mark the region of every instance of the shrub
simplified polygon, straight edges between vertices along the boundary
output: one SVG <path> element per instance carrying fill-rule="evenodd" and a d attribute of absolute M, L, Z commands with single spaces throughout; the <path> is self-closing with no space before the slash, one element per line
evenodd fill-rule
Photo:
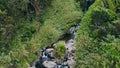
<path fill-rule="evenodd" d="M 117 15 L 114 9 L 114 5 L 112 4 L 112 6 L 108 5 L 108 3 L 107 1 L 103 0 L 96 0 L 93 5 L 91 5 L 89 9 L 86 13 L 82 19 L 81 23 L 81 27 L 80 28 L 77 32 L 77 36 L 76 43 L 77 44 L 76 48 L 76 59 L 77 65 L 76 63 L 76 68 L 81 68 L 79 67 L 88 68 L 119 68 L 120 66 L 120 58 L 119 49 L 116 48 L 119 48 L 119 32 L 115 32 L 120 28 L 115 28 L 120 25 L 116 22 L 118 25 L 118 26 L 116 25 L 115 26 L 115 21 L 117 21 Z M 111 3 L 113 2 L 108 2 L 110 3 Z"/>
<path fill-rule="evenodd" d="M 54 47 L 56 52 L 57 52 L 58 55 L 62 57 L 63 56 L 64 56 L 66 52 L 65 43 L 64 41 L 59 41 L 55 47 Z"/>
<path fill-rule="evenodd" d="M 49 20 L 53 21 L 50 23 L 53 23 L 55 25 L 56 29 L 61 31 L 62 30 L 64 32 L 68 31 L 71 26 L 75 24 L 76 24 L 77 21 L 80 20 L 81 16 L 82 18 L 82 12 L 77 10 L 75 3 L 75 1 L 73 0 L 53 0 L 51 4 L 52 7 L 49 8 L 43 11 L 44 13 L 43 14 L 43 18 L 41 18 L 45 21 Z"/>

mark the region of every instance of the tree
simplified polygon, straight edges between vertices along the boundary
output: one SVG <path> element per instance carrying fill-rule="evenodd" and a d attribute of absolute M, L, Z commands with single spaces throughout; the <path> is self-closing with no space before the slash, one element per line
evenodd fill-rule
<path fill-rule="evenodd" d="M 40 0 L 30 0 L 30 4 L 34 7 L 36 15 L 38 16 L 40 13 L 40 9 L 39 4 L 40 6 Z"/>

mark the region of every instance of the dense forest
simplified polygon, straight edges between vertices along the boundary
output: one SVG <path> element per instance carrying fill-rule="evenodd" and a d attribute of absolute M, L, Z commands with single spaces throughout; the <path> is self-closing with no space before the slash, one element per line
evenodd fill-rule
<path fill-rule="evenodd" d="M 62 35 L 67 34 L 65 33 L 70 33 L 69 29 L 77 24 L 80 26 L 76 32 L 76 39 L 75 37 L 76 42 L 75 57 L 75 61 L 76 63 L 75 68 L 120 68 L 120 16 L 120 0 L 0 0 L 0 68 L 29 68 L 29 64 L 39 57 L 41 53 L 42 48 L 52 44 L 54 42 L 62 37 Z"/>

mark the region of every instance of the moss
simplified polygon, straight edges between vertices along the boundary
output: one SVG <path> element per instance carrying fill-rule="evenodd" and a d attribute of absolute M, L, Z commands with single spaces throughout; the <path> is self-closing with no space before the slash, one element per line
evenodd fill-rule
<path fill-rule="evenodd" d="M 60 57 L 64 56 L 66 52 L 65 43 L 64 41 L 59 41 L 55 47 L 54 46 L 55 50 Z"/>

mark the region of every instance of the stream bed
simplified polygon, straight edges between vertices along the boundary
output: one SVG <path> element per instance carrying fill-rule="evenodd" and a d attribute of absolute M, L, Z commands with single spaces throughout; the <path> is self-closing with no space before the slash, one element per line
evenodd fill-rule
<path fill-rule="evenodd" d="M 40 58 L 39 58 L 31 64 L 30 63 L 30 68 L 75 68 L 75 62 L 76 64 L 75 59 L 75 51 L 76 47 L 75 49 L 75 44 L 76 40 L 75 42 L 76 34 L 76 32 L 79 27 L 79 25 L 74 25 L 74 26 L 70 28 L 70 33 L 67 33 L 62 36 L 62 38 L 60 38 L 60 39 L 49 46 L 42 48 L 41 53 L 41 54 Z M 55 49 L 55 47 L 56 47 L 58 43 L 59 43 L 62 42 L 63 43 L 66 50 L 64 55 L 61 57 L 59 57 Z"/>

